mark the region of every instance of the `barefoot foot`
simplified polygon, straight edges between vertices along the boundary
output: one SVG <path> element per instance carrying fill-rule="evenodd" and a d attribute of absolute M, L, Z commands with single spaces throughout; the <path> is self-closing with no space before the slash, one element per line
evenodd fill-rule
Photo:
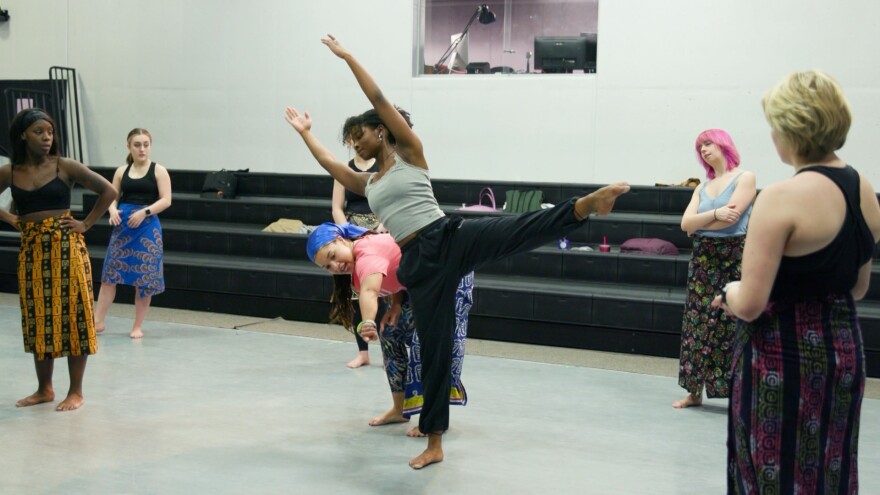
<path fill-rule="evenodd" d="M 438 463 L 443 461 L 443 453 L 441 449 L 439 449 L 428 447 L 423 453 L 409 461 L 409 466 L 414 469 L 419 470 L 431 464 Z"/>
<path fill-rule="evenodd" d="M 389 424 L 408 422 L 409 418 L 404 417 L 401 413 L 396 411 L 395 409 L 392 409 L 379 416 L 372 418 L 369 422 L 369 426 L 379 426 Z"/>
<path fill-rule="evenodd" d="M 678 401 L 672 403 L 672 407 L 680 409 L 691 407 L 696 407 L 701 406 L 702 402 L 702 396 L 696 396 L 692 394 L 688 394 L 685 398 Z"/>
<path fill-rule="evenodd" d="M 71 393 L 57 406 L 56 411 L 70 411 L 80 408 L 84 403 L 84 399 L 82 395 L 76 394 Z"/>
<path fill-rule="evenodd" d="M 630 190 L 630 186 L 624 182 L 607 185 L 592 193 L 579 199 L 575 204 L 575 212 L 578 218 L 582 220 L 587 218 L 589 214 L 594 212 L 601 216 L 604 216 L 610 213 L 617 198 Z"/>
<path fill-rule="evenodd" d="M 95 325 L 96 333 L 102 333 L 104 332 L 106 328 L 105 324 L 97 324 Z"/>
<path fill-rule="evenodd" d="M 405 434 L 408 437 L 415 438 L 419 438 L 427 436 L 419 430 L 418 426 L 415 426 Z"/>
<path fill-rule="evenodd" d="M 38 390 L 38 391 L 31 395 L 16 402 L 16 407 L 26 407 L 46 402 L 50 402 L 54 400 L 54 392 L 51 390 L 46 391 L 42 391 Z"/>
<path fill-rule="evenodd" d="M 139 328 L 134 328 L 130 334 L 130 338 L 135 339 L 139 339 L 143 337 L 143 333 L 141 329 Z"/>
<path fill-rule="evenodd" d="M 359 353 L 357 357 L 346 363 L 346 366 L 353 369 L 361 367 L 370 365 L 370 361 L 368 353 Z"/>

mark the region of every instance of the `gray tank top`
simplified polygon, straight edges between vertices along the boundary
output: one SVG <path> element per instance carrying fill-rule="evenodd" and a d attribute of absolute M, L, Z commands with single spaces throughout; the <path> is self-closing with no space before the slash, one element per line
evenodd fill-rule
<path fill-rule="evenodd" d="M 374 183 L 375 174 L 371 175 L 365 188 L 365 194 L 372 210 L 394 238 L 395 242 L 400 242 L 408 236 L 440 218 L 445 216 L 434 196 L 427 170 L 406 163 L 398 156 L 392 166 L 379 180 Z"/>

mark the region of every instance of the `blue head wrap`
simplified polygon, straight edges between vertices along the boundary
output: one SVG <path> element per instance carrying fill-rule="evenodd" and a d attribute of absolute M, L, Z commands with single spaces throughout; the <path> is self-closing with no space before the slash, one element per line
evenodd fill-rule
<path fill-rule="evenodd" d="M 329 222 L 325 222 L 320 225 L 309 235 L 306 248 L 309 259 L 314 262 L 315 256 L 320 248 L 332 242 L 337 238 L 350 239 L 356 238 L 361 236 L 370 230 L 348 223 L 341 225 Z"/>

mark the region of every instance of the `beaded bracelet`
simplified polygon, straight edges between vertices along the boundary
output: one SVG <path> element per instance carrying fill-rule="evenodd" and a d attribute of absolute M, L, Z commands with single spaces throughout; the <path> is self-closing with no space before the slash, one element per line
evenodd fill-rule
<path fill-rule="evenodd" d="M 376 324 L 374 320 L 363 320 L 357 325 L 356 329 L 356 333 L 360 335 L 362 327 L 366 324 L 369 324 L 376 328 Z"/>

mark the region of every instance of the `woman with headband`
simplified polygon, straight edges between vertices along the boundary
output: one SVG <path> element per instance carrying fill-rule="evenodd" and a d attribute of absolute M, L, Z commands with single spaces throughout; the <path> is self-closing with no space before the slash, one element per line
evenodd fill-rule
<path fill-rule="evenodd" d="M 308 236 L 307 254 L 314 263 L 335 275 L 347 274 L 351 276 L 350 284 L 340 284 L 340 277 L 334 277 L 334 302 L 346 328 L 354 328 L 367 342 L 379 338 L 387 377 L 392 393 L 392 408 L 382 415 L 372 418 L 369 424 L 373 426 L 409 421 L 410 416 L 420 413 L 424 399 L 421 388 L 419 343 L 416 335 L 412 307 L 405 290 L 396 275 L 401 256 L 400 249 L 389 234 L 379 234 L 351 224 L 323 223 Z M 453 346 L 453 363 L 449 404 L 466 405 L 467 396 L 460 379 L 463 359 L 469 309 L 472 304 L 473 272 L 461 279 L 456 294 L 456 328 Z M 355 326 L 351 319 L 353 312 L 350 295 L 352 287 L 359 293 L 359 303 L 363 320 Z M 390 296 L 391 300 L 380 323 L 376 323 L 381 298 Z M 415 427 L 408 432 L 407 436 L 425 436 Z"/>
<path fill-rule="evenodd" d="M 58 412 L 80 408 L 84 402 L 82 386 L 88 356 L 97 352 L 97 339 L 94 321 L 92 279 L 89 255 L 83 235 L 107 210 L 118 193 L 108 181 L 79 162 L 60 156 L 59 143 L 55 140 L 56 124 L 44 110 L 30 108 L 17 113 L 10 126 L 9 134 L 12 150 L 11 163 L 0 168 L 0 192 L 10 187 L 18 215 L 0 210 L 0 219 L 21 231 L 18 274 L 25 351 L 33 354 L 38 382 L 38 391 L 16 403 L 17 408 L 53 401 L 55 397 L 52 381 L 55 358 L 67 357 L 70 380 L 68 395 L 57 407 Z M 70 214 L 71 188 L 75 182 L 98 194 L 96 203 L 84 219 L 78 221 Z"/>

